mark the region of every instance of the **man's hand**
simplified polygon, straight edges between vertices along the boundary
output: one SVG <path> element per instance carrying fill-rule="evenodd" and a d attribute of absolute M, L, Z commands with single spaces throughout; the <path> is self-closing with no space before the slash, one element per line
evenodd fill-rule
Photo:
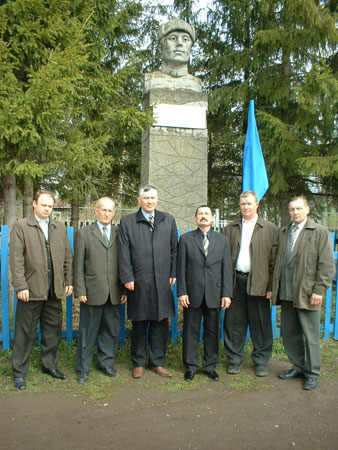
<path fill-rule="evenodd" d="M 188 295 L 181 295 L 183 296 L 179 296 L 179 300 L 181 305 L 185 308 L 187 308 L 190 304 L 189 298 Z"/>
<path fill-rule="evenodd" d="M 130 291 L 134 291 L 134 281 L 129 282 L 124 284 L 125 288 L 129 290 Z"/>
<path fill-rule="evenodd" d="M 322 303 L 323 297 L 324 296 L 320 295 L 313 293 L 310 299 L 311 305 L 314 306 L 321 305 Z"/>
<path fill-rule="evenodd" d="M 81 295 L 83 296 L 79 296 L 78 299 L 81 303 L 87 303 L 87 299 L 86 295 Z"/>
<path fill-rule="evenodd" d="M 224 310 L 229 308 L 231 304 L 231 298 L 227 297 L 223 297 L 221 300 L 221 306 Z"/>
<path fill-rule="evenodd" d="M 270 300 L 271 300 L 272 296 L 272 291 L 267 291 L 266 296 L 267 299 Z"/>
<path fill-rule="evenodd" d="M 29 290 L 25 290 L 18 292 L 16 295 L 18 300 L 20 300 L 24 302 L 28 302 L 29 300 Z"/>
<path fill-rule="evenodd" d="M 127 299 L 127 295 L 125 294 L 124 293 L 121 297 L 121 304 L 122 304 L 126 303 Z"/>
<path fill-rule="evenodd" d="M 175 283 L 176 281 L 176 278 L 171 278 L 170 277 L 169 282 L 172 287 Z"/>
<path fill-rule="evenodd" d="M 66 286 L 65 288 L 65 292 L 66 296 L 68 296 L 72 294 L 73 292 L 73 286 Z"/>

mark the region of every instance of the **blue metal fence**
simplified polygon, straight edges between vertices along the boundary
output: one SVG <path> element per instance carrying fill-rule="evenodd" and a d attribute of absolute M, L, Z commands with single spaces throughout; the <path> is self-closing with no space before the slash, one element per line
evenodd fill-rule
<path fill-rule="evenodd" d="M 15 319 L 11 328 L 10 323 L 9 293 L 8 284 L 8 258 L 9 254 L 8 245 L 8 226 L 1 226 L 1 291 L 1 321 L 0 342 L 5 350 L 10 349 L 10 342 L 14 339 Z M 336 285 L 334 309 L 333 306 L 333 287 L 331 286 L 326 293 L 324 316 L 324 320 L 321 326 L 324 335 L 324 339 L 329 339 L 331 335 L 336 340 L 338 340 L 338 290 Z M 78 329 L 73 330 L 73 297 L 69 296 L 66 300 L 66 310 L 65 331 L 63 331 L 62 336 L 69 345 L 78 334 Z M 170 338 L 175 343 L 178 336 L 182 336 L 182 331 L 178 326 L 178 302 L 175 285 L 173 290 L 175 302 L 175 316 L 171 319 Z M 125 324 L 125 305 L 121 305 L 121 326 L 120 341 L 122 345 L 126 337 L 130 337 L 130 330 L 126 329 Z M 280 330 L 277 324 L 277 306 L 271 307 L 271 313 L 274 337 L 280 337 Z M 337 246 L 334 233 L 331 233 L 336 269 L 338 266 L 338 255 Z M 67 229 L 70 242 L 73 249 L 73 227 L 68 227 Z M 17 300 L 14 295 L 14 318 Z M 223 327 L 221 327 L 221 337 L 223 340 Z M 224 315 L 224 311 L 222 311 L 222 320 Z M 337 283 L 337 275 L 334 282 Z"/>

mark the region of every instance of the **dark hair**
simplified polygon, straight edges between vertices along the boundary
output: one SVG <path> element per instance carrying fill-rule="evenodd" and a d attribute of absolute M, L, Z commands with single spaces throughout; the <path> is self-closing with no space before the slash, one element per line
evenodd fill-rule
<path fill-rule="evenodd" d="M 198 212 L 199 209 L 202 208 L 209 208 L 212 216 L 214 215 L 214 212 L 209 205 L 201 205 L 198 207 L 197 208 L 195 212 L 195 217 L 197 216 Z"/>
<path fill-rule="evenodd" d="M 290 204 L 290 203 L 298 200 L 302 200 L 303 201 L 305 206 L 309 207 L 308 201 L 307 201 L 306 197 L 305 197 L 302 195 L 293 197 L 290 199 L 288 204 Z"/>

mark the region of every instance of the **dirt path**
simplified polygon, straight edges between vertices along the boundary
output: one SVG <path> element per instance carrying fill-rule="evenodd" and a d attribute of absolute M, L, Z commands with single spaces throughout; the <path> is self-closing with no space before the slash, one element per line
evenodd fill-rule
<path fill-rule="evenodd" d="M 257 380 L 257 386 L 247 391 L 229 388 L 229 376 L 225 374 L 224 369 L 220 369 L 221 379 L 217 382 L 209 381 L 197 386 L 192 384 L 191 389 L 167 393 L 162 388 L 164 380 L 149 372 L 140 380 L 135 380 L 118 387 L 115 395 L 104 400 L 99 404 L 86 401 L 85 397 L 66 394 L 40 394 L 25 392 L 14 392 L 0 399 L 0 448 L 4 450 L 134 450 L 201 449 L 205 450 L 277 449 L 336 450 L 338 446 L 338 379 L 321 380 L 317 389 L 313 391 L 303 391 L 302 380 L 283 381 L 278 378 L 278 373 L 288 367 L 285 362 L 274 360 L 270 362 L 268 378 Z"/>

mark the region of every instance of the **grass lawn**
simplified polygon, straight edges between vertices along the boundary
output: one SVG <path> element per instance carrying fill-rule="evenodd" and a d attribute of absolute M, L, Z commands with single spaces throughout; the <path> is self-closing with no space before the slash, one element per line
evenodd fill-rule
<path fill-rule="evenodd" d="M 105 398 L 113 396 L 116 389 L 122 386 L 127 386 L 133 383 L 142 383 L 142 387 L 147 387 L 147 376 L 137 381 L 132 379 L 131 374 L 132 364 L 130 358 L 130 340 L 126 339 L 126 344 L 120 348 L 116 356 L 115 366 L 122 376 L 113 380 L 96 369 L 96 354 L 94 359 L 88 382 L 84 385 L 77 384 L 75 364 L 76 360 L 76 338 L 73 345 L 67 346 L 64 340 L 61 341 L 59 362 L 58 367 L 68 375 L 68 381 L 55 380 L 41 372 L 40 351 L 38 345 L 34 347 L 31 357 L 29 371 L 26 378 L 27 384 L 27 392 L 36 392 L 40 393 L 53 392 L 68 393 L 72 395 L 82 395 L 93 401 L 101 401 Z M 166 366 L 173 374 L 172 379 L 162 379 L 158 377 L 156 383 L 151 382 L 151 387 L 157 386 L 158 390 L 177 391 L 202 387 L 207 383 L 207 378 L 203 376 L 195 377 L 193 383 L 183 383 L 183 377 L 184 369 L 181 356 L 182 348 L 182 342 L 180 338 L 175 345 L 169 344 L 166 361 Z M 338 378 L 338 342 L 331 339 L 327 341 L 321 340 L 322 356 L 322 379 Z M 0 395 L 6 395 L 19 392 L 12 386 L 11 351 L 0 351 Z M 255 389 L 261 389 L 265 385 L 253 375 L 244 371 L 234 377 L 229 377 L 226 384 L 232 389 L 246 390 Z M 287 361 L 281 339 L 275 339 L 273 349 L 272 358 Z M 244 367 L 252 365 L 250 356 L 252 348 L 250 340 L 245 347 L 245 354 Z M 221 345 L 219 370 L 223 380 L 226 364 L 226 359 Z"/>

